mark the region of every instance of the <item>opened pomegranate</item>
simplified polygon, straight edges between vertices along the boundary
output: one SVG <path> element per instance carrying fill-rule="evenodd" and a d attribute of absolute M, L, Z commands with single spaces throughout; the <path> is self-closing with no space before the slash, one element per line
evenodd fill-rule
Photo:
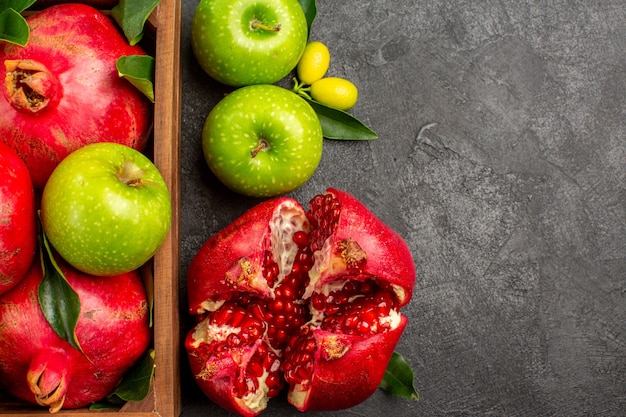
<path fill-rule="evenodd" d="M 0 298 L 0 387 L 16 397 L 28 402 L 48 407 L 53 414 L 62 408 L 79 408 L 101 399 L 112 391 L 123 375 L 148 347 L 151 335 L 148 319 L 148 304 L 142 280 L 138 272 L 134 272 L 112 277 L 105 280 L 85 275 L 64 265 L 60 265 L 69 283 L 78 294 L 81 302 L 81 312 L 76 328 L 76 336 L 83 350 L 84 355 L 55 333 L 42 314 L 38 300 L 38 288 L 42 278 L 42 271 L 39 262 L 35 262 L 31 270 L 19 284 Z"/>
<path fill-rule="evenodd" d="M 4 293 L 17 284 L 28 271 L 34 258 L 36 247 L 36 219 L 34 191 L 29 173 L 24 163 L 12 149 L 0 141 L 0 294 Z"/>
<path fill-rule="evenodd" d="M 32 32 L 25 48 L 5 41 L 0 46 L 0 64 L 4 71 L 4 98 L 0 98 L 0 137 L 5 143 L 14 148 L 27 165 L 36 189 L 41 189 L 56 165 L 67 155 L 85 144 L 104 141 L 121 143 L 143 151 L 152 126 L 152 105 L 145 96 L 117 73 L 116 62 L 120 56 L 146 54 L 139 46 L 130 46 L 111 18 L 91 6 L 73 3 L 51 6 L 26 18 Z"/>
<path fill-rule="evenodd" d="M 285 197 L 265 201 L 251 209 L 205 243 L 190 264 L 187 279 L 190 312 L 198 317 L 197 325 L 187 334 L 186 347 L 191 369 L 199 386 L 208 397 L 223 407 L 244 416 L 255 416 L 266 408 L 268 400 L 288 385 L 288 400 L 299 410 L 333 410 L 351 407 L 367 399 L 379 386 L 388 362 L 408 320 L 398 311 L 411 299 L 415 277 L 415 270 L 410 251 L 403 239 L 348 193 L 330 188 L 326 193 L 312 198 L 308 212 L 295 200 Z"/>

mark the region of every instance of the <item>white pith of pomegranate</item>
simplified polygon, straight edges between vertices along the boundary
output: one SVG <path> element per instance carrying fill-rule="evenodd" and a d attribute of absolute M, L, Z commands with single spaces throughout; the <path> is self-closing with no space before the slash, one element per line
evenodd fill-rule
<path fill-rule="evenodd" d="M 312 199 L 308 213 L 295 200 L 284 197 L 266 201 L 252 208 L 206 242 L 193 259 L 188 270 L 189 313 L 197 315 L 197 325 L 187 334 L 186 347 L 191 368 L 200 387 L 207 396 L 223 407 L 244 416 L 255 416 L 266 408 L 268 399 L 275 396 L 288 384 L 289 390 L 288 400 L 299 410 L 333 410 L 351 407 L 367 399 L 379 385 L 389 360 L 407 322 L 399 309 L 411 299 L 415 271 L 410 251 L 401 237 L 378 219 L 361 203 L 345 192 L 331 189 Z"/>
<path fill-rule="evenodd" d="M 41 190 L 56 165 L 71 152 L 89 143 L 102 142 L 116 142 L 141 150 L 145 149 L 152 127 L 152 104 L 140 91 L 118 75 L 115 61 L 122 56 L 147 54 L 139 45 L 131 46 L 111 18 L 96 8 L 80 3 L 52 5 L 25 17 L 31 31 L 26 47 L 4 41 L 0 47 L 0 64 L 5 80 L 0 97 L 0 139 L 15 150 L 28 166 L 35 189 Z"/>

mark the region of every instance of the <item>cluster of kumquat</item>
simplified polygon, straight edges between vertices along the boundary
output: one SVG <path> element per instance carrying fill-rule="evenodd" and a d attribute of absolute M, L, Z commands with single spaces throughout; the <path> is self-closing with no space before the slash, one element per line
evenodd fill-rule
<path fill-rule="evenodd" d="M 325 77 L 330 65 L 330 53 L 328 47 L 320 41 L 311 41 L 307 45 L 299 62 L 296 68 L 297 74 L 296 86 L 293 89 L 300 94 L 307 94 L 314 100 L 322 104 L 344 111 L 351 109 L 356 104 L 358 97 L 358 89 L 352 82 L 346 79 L 338 77 Z"/>

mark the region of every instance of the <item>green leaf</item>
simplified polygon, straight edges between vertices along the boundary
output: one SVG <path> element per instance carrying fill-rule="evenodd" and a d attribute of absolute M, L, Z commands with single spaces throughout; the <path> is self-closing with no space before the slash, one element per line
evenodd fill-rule
<path fill-rule="evenodd" d="M 119 76 L 125 78 L 154 103 L 154 88 L 153 84 L 154 77 L 155 59 L 148 55 L 131 55 L 127 56 L 121 56 L 116 62 L 116 66 Z"/>
<path fill-rule="evenodd" d="M 415 401 L 419 400 L 419 395 L 414 386 L 414 375 L 410 366 L 402 356 L 398 353 L 394 352 L 385 372 L 383 379 L 380 384 L 379 388 L 394 396 L 404 397 Z"/>
<path fill-rule="evenodd" d="M 298 0 L 304 12 L 307 21 L 308 31 L 308 35 L 310 36 L 312 26 L 317 14 L 316 0 Z"/>
<path fill-rule="evenodd" d="M 122 30 L 125 36 L 131 45 L 135 45 L 142 39 L 144 32 L 144 25 L 152 12 L 156 7 L 160 0 L 121 0 L 118 4 L 111 9 L 111 14 Z"/>
<path fill-rule="evenodd" d="M 24 11 L 36 2 L 36 0 L 0 0 L 0 11 L 4 11 L 8 9 L 12 9 L 18 12 L 18 13 Z"/>
<path fill-rule="evenodd" d="M 115 390 L 107 396 L 105 400 L 101 401 L 90 406 L 90 410 L 94 410 L 114 408 L 118 407 L 128 401 L 142 401 L 148 395 L 153 380 L 155 365 L 154 359 L 155 353 L 154 349 L 149 349 L 126 373 Z"/>
<path fill-rule="evenodd" d="M 39 235 L 41 265 L 43 270 L 43 278 L 38 289 L 38 293 L 39 303 L 43 314 L 50 325 L 57 334 L 80 352 L 84 354 L 76 335 L 75 330 L 81 312 L 80 298 L 68 282 L 55 260 L 51 249 L 44 232 L 42 230 Z"/>
<path fill-rule="evenodd" d="M 316 112 L 321 123 L 324 137 L 329 139 L 352 140 L 373 140 L 378 138 L 377 134 L 354 116 L 346 112 L 322 104 L 312 99 L 305 98 Z"/>
<path fill-rule="evenodd" d="M 12 8 L 8 8 L 0 11 L 0 40 L 16 44 L 21 46 L 25 46 L 29 39 L 30 33 L 30 29 L 24 17 L 16 10 Z"/>

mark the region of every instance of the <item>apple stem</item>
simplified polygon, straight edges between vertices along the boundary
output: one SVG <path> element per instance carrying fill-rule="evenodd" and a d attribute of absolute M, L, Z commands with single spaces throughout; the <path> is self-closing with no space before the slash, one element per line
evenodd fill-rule
<path fill-rule="evenodd" d="M 256 148 L 254 148 L 251 152 L 251 157 L 254 158 L 256 157 L 259 152 L 265 149 L 269 148 L 269 145 L 265 139 L 260 139 L 258 144 Z"/>
<path fill-rule="evenodd" d="M 267 25 L 256 19 L 253 19 L 251 23 L 251 28 L 254 30 L 264 30 L 269 31 L 276 32 L 280 31 L 281 27 L 281 25 L 279 24 L 272 26 Z"/>
<path fill-rule="evenodd" d="M 117 177 L 120 181 L 129 186 L 133 187 L 142 184 L 142 177 L 145 172 L 134 163 L 131 161 L 125 161 L 120 169 L 117 173 Z"/>

